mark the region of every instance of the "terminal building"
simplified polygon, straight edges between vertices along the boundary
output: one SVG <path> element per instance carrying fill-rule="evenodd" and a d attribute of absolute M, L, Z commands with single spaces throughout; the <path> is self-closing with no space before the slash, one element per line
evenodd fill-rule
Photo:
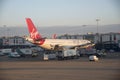
<path fill-rule="evenodd" d="M 14 37 L 2 37 L 0 40 L 1 44 L 4 45 L 25 45 L 26 41 L 24 40 L 25 39 L 17 36 Z"/>
<path fill-rule="evenodd" d="M 23 53 L 27 55 L 32 54 L 33 49 L 34 50 L 39 51 L 41 50 L 41 48 L 37 46 L 27 42 L 24 38 L 17 36 L 13 36 L 15 37 L 1 37 L 0 40 L 0 52 L 6 53 L 10 53 L 14 50 L 20 49 Z"/>
<path fill-rule="evenodd" d="M 108 33 L 104 34 L 96 34 L 94 40 L 95 43 L 102 42 L 109 42 L 120 43 L 120 33 Z"/>
<path fill-rule="evenodd" d="M 28 45 L 25 39 L 21 37 L 17 36 L 13 36 L 15 37 L 1 37 L 0 40 L 0 49 L 13 49 L 22 48 L 20 49 L 30 48 L 30 47 L 29 43 Z"/>
<path fill-rule="evenodd" d="M 120 33 L 107 33 L 105 34 L 99 34 L 95 35 L 94 42 L 96 45 L 97 50 L 98 49 L 102 49 L 111 50 L 120 51 Z"/>
<path fill-rule="evenodd" d="M 73 35 L 66 34 L 56 37 L 59 39 L 86 39 L 92 41 L 94 41 L 95 35 L 96 34 L 91 34 L 81 35 L 77 34 Z"/>
<path fill-rule="evenodd" d="M 16 36 L 12 37 L 1 37 L 0 40 L 0 48 L 17 48 L 20 47 L 18 48 L 23 47 L 28 47 L 30 45 L 26 45 L 26 42 L 24 38 Z"/>
<path fill-rule="evenodd" d="M 39 47 L 35 45 L 31 43 L 30 43 L 27 41 L 22 37 L 16 36 L 12 36 L 14 37 L 1 37 L 0 40 L 0 49 L 4 48 L 2 49 L 7 48 L 32 48 L 30 47 L 35 48 L 37 47 L 37 48 Z"/>

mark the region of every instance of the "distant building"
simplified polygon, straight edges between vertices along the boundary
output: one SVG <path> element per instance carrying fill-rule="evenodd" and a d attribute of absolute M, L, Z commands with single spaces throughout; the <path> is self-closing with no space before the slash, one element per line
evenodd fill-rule
<path fill-rule="evenodd" d="M 13 36 L 15 37 L 1 37 L 0 40 L 0 49 L 18 49 L 16 48 L 25 49 L 32 49 L 30 50 L 34 49 L 41 50 L 41 48 L 35 45 L 28 42 L 23 38 L 18 36 Z"/>
<path fill-rule="evenodd" d="M 99 34 L 95 35 L 94 42 L 96 44 L 95 48 L 96 46 L 96 49 L 102 50 L 101 49 L 109 50 L 120 51 L 120 33 L 107 33 L 105 34 Z"/>
<path fill-rule="evenodd" d="M 64 35 L 59 36 L 56 38 L 63 39 L 86 39 L 92 41 L 94 40 L 94 34 L 90 34 L 82 35 L 77 34 L 75 35 L 64 34 Z"/>
<path fill-rule="evenodd" d="M 26 44 L 26 40 L 24 38 L 16 36 L 13 37 L 1 37 L 0 40 L 0 49 L 7 49 L 12 48 L 10 49 L 15 48 L 27 48 L 25 47 L 29 48 L 31 46 Z"/>
<path fill-rule="evenodd" d="M 25 45 L 26 42 L 24 38 L 16 36 L 14 37 L 4 37 L 0 38 L 0 41 L 1 45 Z"/>
<path fill-rule="evenodd" d="M 107 33 L 105 34 L 96 34 L 94 39 L 94 43 L 102 43 L 109 42 L 116 43 L 120 43 L 120 33 Z"/>

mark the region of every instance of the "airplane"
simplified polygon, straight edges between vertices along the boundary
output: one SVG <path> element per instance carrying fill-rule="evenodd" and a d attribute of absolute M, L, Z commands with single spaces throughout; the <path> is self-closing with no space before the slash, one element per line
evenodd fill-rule
<path fill-rule="evenodd" d="M 88 40 L 78 39 L 58 39 L 54 38 L 50 39 L 46 39 L 41 36 L 41 33 L 40 35 L 36 28 L 31 19 L 30 18 L 26 18 L 26 21 L 28 29 L 30 36 L 25 38 L 27 39 L 26 40 L 30 42 L 43 48 L 43 49 L 50 50 L 62 50 L 67 47 L 67 48 L 71 49 L 84 46 L 92 44 L 90 43 L 92 42 Z"/>

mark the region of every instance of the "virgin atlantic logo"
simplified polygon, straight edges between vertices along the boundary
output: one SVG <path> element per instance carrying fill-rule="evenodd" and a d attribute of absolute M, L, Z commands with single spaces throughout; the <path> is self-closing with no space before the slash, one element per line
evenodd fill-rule
<path fill-rule="evenodd" d="M 31 34 L 30 32 L 30 37 L 34 39 L 39 39 L 40 37 L 39 32 L 38 34 L 38 30 L 37 32 L 33 27 Z"/>

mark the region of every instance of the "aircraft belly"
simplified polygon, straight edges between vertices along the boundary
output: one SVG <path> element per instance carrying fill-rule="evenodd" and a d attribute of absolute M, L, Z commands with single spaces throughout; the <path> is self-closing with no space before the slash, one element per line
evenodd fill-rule
<path fill-rule="evenodd" d="M 48 44 L 42 44 L 44 45 L 40 45 L 40 47 L 50 50 L 52 47 Z"/>

